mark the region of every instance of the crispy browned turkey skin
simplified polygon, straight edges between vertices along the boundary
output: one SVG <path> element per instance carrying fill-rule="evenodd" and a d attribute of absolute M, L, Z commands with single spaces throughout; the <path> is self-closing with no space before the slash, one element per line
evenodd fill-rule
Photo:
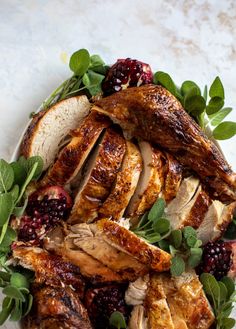
<path fill-rule="evenodd" d="M 83 305 L 80 301 L 76 293 L 72 289 L 68 288 L 44 286 L 34 285 L 33 289 L 34 301 L 33 308 L 30 315 L 26 317 L 23 321 L 23 329 L 28 329 L 93 329 L 91 324 L 88 316 L 87 311 Z"/>
<path fill-rule="evenodd" d="M 151 85 L 145 85 L 145 86 L 129 88 L 97 101 L 93 109 L 108 115 L 114 122 L 119 124 L 130 137 L 137 137 L 159 145 L 171 153 L 184 165 L 194 170 L 208 187 L 212 193 L 213 197 L 227 203 L 236 200 L 236 175 L 232 171 L 229 165 L 223 158 L 220 152 L 213 142 L 209 140 L 194 120 L 188 115 L 179 102 L 171 93 L 161 86 Z"/>

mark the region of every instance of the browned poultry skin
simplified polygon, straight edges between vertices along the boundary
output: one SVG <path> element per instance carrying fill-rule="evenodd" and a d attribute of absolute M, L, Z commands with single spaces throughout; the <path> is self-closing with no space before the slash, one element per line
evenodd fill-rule
<path fill-rule="evenodd" d="M 42 183 L 43 185 L 52 184 L 60 185 L 62 186 L 70 182 L 79 171 L 89 152 L 91 148 L 97 140 L 103 129 L 107 128 L 112 122 L 105 116 L 97 113 L 90 113 L 90 115 L 85 118 L 82 124 L 78 129 L 71 132 L 72 139 L 70 143 L 63 148 L 53 166 L 49 170 L 45 177 L 43 178 Z"/>
<path fill-rule="evenodd" d="M 86 173 L 86 168 L 84 176 L 89 176 L 87 180 L 78 192 L 71 213 L 68 223 L 92 222 L 98 215 L 98 210 L 102 204 L 103 201 L 107 198 L 121 166 L 126 149 L 126 145 L 125 140 L 122 135 L 115 128 L 108 128 L 105 133 L 97 156 L 92 166 L 90 173 Z"/>
<path fill-rule="evenodd" d="M 160 272 L 169 270 L 170 266 L 171 259 L 171 255 L 155 246 L 151 245 L 147 243 L 132 232 L 112 221 L 106 219 L 102 219 L 96 223 L 97 235 L 101 234 L 104 240 L 109 242 L 116 246 L 121 250 L 131 255 L 135 258 L 140 262 L 148 266 L 155 271 Z"/>
<path fill-rule="evenodd" d="M 35 271 L 35 282 L 41 284 L 45 284 L 58 287 L 69 286 L 73 287 L 79 297 L 83 298 L 85 284 L 78 267 L 68 262 L 63 261 L 60 256 L 50 254 L 44 250 L 38 248 L 34 248 L 20 247 L 15 249 L 13 253 L 13 257 L 19 260 L 21 265 L 25 267 L 29 268 Z"/>
<path fill-rule="evenodd" d="M 80 301 L 77 294 L 70 289 L 71 288 L 54 287 L 34 285 L 32 293 L 33 293 L 34 299 L 33 308 L 29 316 L 26 317 L 23 322 L 23 329 L 32 329 L 36 328 L 45 329 L 93 329 L 88 316 L 87 311 Z"/>
<path fill-rule="evenodd" d="M 178 191 L 180 184 L 182 180 L 182 167 L 176 159 L 168 153 L 166 152 L 164 153 L 166 161 L 165 168 L 165 181 L 162 193 L 165 200 L 167 202 L 171 201 L 176 195 Z"/>
<path fill-rule="evenodd" d="M 236 177 L 216 146 L 206 136 L 195 121 L 188 115 L 179 102 L 171 93 L 161 86 L 151 85 L 145 85 L 145 86 L 129 88 L 97 101 L 93 109 L 108 115 L 114 122 L 118 123 L 129 136 L 139 137 L 150 142 L 158 144 L 171 153 L 184 165 L 194 170 L 208 186 L 215 198 L 227 203 L 236 200 Z"/>

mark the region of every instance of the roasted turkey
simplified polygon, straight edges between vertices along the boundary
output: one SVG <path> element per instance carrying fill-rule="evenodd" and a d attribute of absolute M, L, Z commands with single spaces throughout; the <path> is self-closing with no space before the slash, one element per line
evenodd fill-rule
<path fill-rule="evenodd" d="M 114 122 L 119 124 L 128 136 L 142 139 L 160 146 L 173 155 L 184 165 L 194 170 L 199 176 L 203 183 L 207 185 L 214 198 L 218 199 L 224 202 L 230 202 L 236 199 L 236 176 L 216 146 L 204 133 L 199 126 L 188 114 L 183 108 L 178 100 L 168 91 L 160 85 L 143 85 L 145 86 L 129 88 L 102 99 L 98 100 L 92 110 L 108 115 Z"/>
<path fill-rule="evenodd" d="M 35 272 L 35 281 L 32 287 L 34 305 L 31 314 L 23 321 L 24 328 L 61 329 L 104 329 L 109 328 L 109 316 L 115 309 L 123 312 L 130 329 L 209 329 L 214 321 L 214 314 L 204 294 L 201 283 L 194 271 L 188 271 L 178 278 L 170 276 L 171 255 L 134 234 L 130 229 L 130 225 L 136 226 L 142 215 L 150 209 L 159 196 L 166 201 L 165 214 L 174 230 L 190 225 L 195 228 L 198 236 L 204 244 L 221 236 L 231 220 L 236 206 L 236 177 L 214 143 L 205 135 L 197 124 L 184 110 L 178 100 L 161 86 L 147 85 L 140 87 L 132 87 L 97 101 L 92 106 L 85 96 L 73 97 L 57 104 L 47 111 L 40 112 L 28 127 L 20 153 L 26 156 L 39 155 L 44 159 L 46 171 L 38 186 L 60 185 L 70 193 L 74 202 L 68 220 L 59 223 L 45 234 L 40 249 L 16 242 L 13 251 L 13 257 L 18 264 Z"/>

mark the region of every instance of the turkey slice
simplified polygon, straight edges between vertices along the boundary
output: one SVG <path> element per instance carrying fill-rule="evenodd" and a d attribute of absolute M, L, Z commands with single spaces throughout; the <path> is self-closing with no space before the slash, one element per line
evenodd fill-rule
<path fill-rule="evenodd" d="M 175 329 L 172 319 L 165 292 L 162 277 L 164 276 L 157 274 L 155 274 L 150 277 L 149 285 L 145 301 L 144 303 L 146 311 L 146 314 L 148 318 L 148 328 L 151 329 L 167 329 L 165 328 L 171 329 Z"/>
<path fill-rule="evenodd" d="M 140 263 L 145 264 L 146 268 L 152 269 L 156 271 L 165 271 L 169 269 L 170 265 L 171 255 L 162 250 L 157 247 L 146 242 L 130 231 L 124 227 L 115 222 L 106 219 L 102 219 L 96 223 L 90 225 L 91 229 L 97 237 L 101 237 L 104 241 L 121 251 L 137 259 Z"/>
<path fill-rule="evenodd" d="M 224 205 L 224 204 L 217 200 L 214 200 L 208 210 L 201 224 L 197 230 L 197 234 L 198 238 L 202 240 L 203 244 L 205 244 L 209 241 L 215 240 L 221 237 L 225 231 L 227 227 L 232 220 L 234 211 L 235 211 L 236 207 L 236 203 L 234 202 L 228 205 Z"/>
<path fill-rule="evenodd" d="M 86 165 L 85 169 L 82 173 L 82 177 L 69 220 L 68 223 L 91 222 L 98 216 L 98 210 L 109 194 L 118 172 L 121 166 L 126 149 L 126 144 L 122 135 L 116 130 L 112 128 L 108 128 L 103 135 L 100 143 L 97 147 Z"/>
<path fill-rule="evenodd" d="M 98 139 L 103 130 L 109 126 L 111 122 L 105 116 L 92 112 L 85 118 L 80 127 L 75 130 L 71 132 L 72 138 L 70 142 L 61 150 L 54 164 L 48 171 L 41 183 L 41 184 L 45 185 L 49 184 L 54 185 L 59 185 L 63 186 L 71 182 L 75 178 L 88 156 Z"/>
<path fill-rule="evenodd" d="M 155 149 L 147 142 L 141 141 L 139 144 L 140 149 L 143 160 L 143 170 L 141 174 L 137 187 L 133 196 L 131 199 L 126 212 L 128 217 L 136 217 L 144 214 L 146 210 L 150 209 L 156 200 L 161 190 L 163 183 L 163 163 L 162 159 L 163 155 L 159 150 Z"/>
<path fill-rule="evenodd" d="M 166 161 L 164 168 L 165 173 L 164 186 L 163 186 L 161 195 L 165 200 L 166 202 L 170 202 L 176 195 L 179 189 L 182 179 L 182 167 L 179 163 L 173 156 L 166 152 L 163 153 L 163 154 L 165 158 L 165 163 Z"/>
<path fill-rule="evenodd" d="M 132 143 L 126 140 L 126 153 L 123 160 L 122 167 L 120 172 L 118 172 L 115 184 L 110 194 L 99 210 L 100 217 L 112 218 L 113 220 L 117 220 L 121 219 L 138 183 L 138 182 L 142 168 L 142 160 L 141 155 L 137 147 Z"/>
<path fill-rule="evenodd" d="M 215 318 L 211 307 L 205 295 L 200 281 L 198 277 L 192 269 L 191 271 L 184 272 L 180 277 L 174 277 L 170 278 L 169 275 L 162 275 L 163 281 L 163 285 L 167 300 L 171 313 L 175 328 L 203 329 L 209 329 L 213 323 Z M 183 325 L 185 321 L 185 325 L 181 326 L 180 327 L 181 321 Z"/>
<path fill-rule="evenodd" d="M 27 157 L 36 156 L 41 156 L 44 162 L 44 170 L 46 170 L 53 162 L 57 154 L 60 147 L 60 142 L 69 134 L 70 130 L 77 128 L 88 113 L 90 109 L 90 104 L 86 96 L 77 96 L 59 102 L 47 110 L 41 111 L 33 118 L 24 136 L 20 151 L 21 155 Z"/>
<path fill-rule="evenodd" d="M 80 249 L 73 243 L 73 239 L 65 239 L 66 232 L 60 227 L 56 227 L 53 231 L 50 232 L 44 240 L 44 248 L 50 252 L 52 252 L 57 255 L 61 256 L 63 260 L 79 267 L 81 274 L 92 282 L 96 283 L 101 282 L 111 282 L 116 281 L 120 282 L 123 280 L 120 275 L 114 272 L 103 264 Z M 91 229 L 83 227 L 80 232 L 82 236 L 86 237 L 91 235 Z M 79 224 L 84 225 L 89 226 L 86 224 Z"/>

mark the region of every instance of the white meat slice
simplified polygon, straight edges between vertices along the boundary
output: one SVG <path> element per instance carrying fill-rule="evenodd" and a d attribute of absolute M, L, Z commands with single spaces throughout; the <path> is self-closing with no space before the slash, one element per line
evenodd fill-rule
<path fill-rule="evenodd" d="M 129 323 L 129 329 L 150 329 L 148 325 L 148 320 L 146 316 L 145 315 L 145 309 L 143 305 L 137 305 L 136 307 L 135 305 L 131 313 Z"/>
<path fill-rule="evenodd" d="M 126 140 L 126 153 L 123 160 L 121 171 L 117 175 L 116 181 L 112 190 L 110 194 L 99 210 L 100 217 L 111 218 L 114 220 L 118 220 L 121 219 L 138 183 L 139 178 L 142 167 L 142 160 L 141 155 L 137 147 L 132 143 Z"/>
<path fill-rule="evenodd" d="M 32 120 L 26 132 L 22 142 L 20 153 L 26 157 L 36 156 L 37 155 L 42 157 L 44 162 L 44 170 L 46 170 L 52 163 L 58 153 L 60 142 L 69 134 L 70 130 L 77 128 L 88 113 L 90 109 L 90 104 L 86 96 L 79 96 L 75 97 L 72 97 L 57 103 L 48 110 L 39 112 Z"/>
<path fill-rule="evenodd" d="M 42 185 L 59 185 L 63 186 L 70 183 L 76 176 L 87 158 L 102 132 L 106 128 L 111 124 L 110 120 L 106 117 L 102 115 L 102 116 L 92 111 L 84 120 L 78 129 L 71 131 L 72 140 L 65 146 L 61 150 L 55 162 L 52 166 L 48 171 L 41 182 Z"/>
<path fill-rule="evenodd" d="M 147 275 L 143 277 L 139 277 L 136 281 L 132 282 L 130 282 L 128 287 L 125 293 L 125 301 L 127 305 L 131 305 L 136 306 L 134 305 L 139 305 L 143 304 L 147 292 L 149 279 L 149 275 Z"/>
<path fill-rule="evenodd" d="M 167 205 L 166 212 L 167 217 L 170 221 L 171 225 L 173 229 L 178 229 L 182 228 L 188 225 L 195 226 L 197 226 L 192 224 L 195 224 L 190 221 L 194 220 L 194 216 L 191 215 L 191 213 L 194 213 L 195 205 L 197 202 L 198 198 L 201 198 L 201 186 L 199 185 L 197 190 L 195 194 L 191 200 L 181 209 L 181 210 L 177 207 L 172 213 Z M 204 214 L 203 213 L 202 219 L 204 218 Z M 177 192 L 177 197 L 175 198 L 178 198 L 178 194 Z M 173 210 L 172 206 L 171 210 Z"/>
<path fill-rule="evenodd" d="M 197 230 L 197 234 L 198 238 L 202 240 L 204 245 L 205 244 L 209 241 L 213 241 L 220 238 L 222 236 L 230 222 L 232 221 L 234 211 L 235 211 L 236 207 L 236 203 L 234 202 L 228 205 L 224 205 L 224 204 L 217 200 L 214 200 L 209 208 L 208 212 L 206 214 L 202 223 Z"/>
<path fill-rule="evenodd" d="M 154 274 L 150 278 L 149 286 L 145 300 L 146 312 L 148 319 L 148 324 L 150 329 L 175 329 L 172 319 L 169 307 L 167 302 L 167 298 L 164 290 L 164 286 L 162 278 L 162 275 Z"/>
<path fill-rule="evenodd" d="M 163 183 L 163 163 L 162 159 L 163 155 L 159 150 L 155 149 L 148 143 L 142 140 L 139 144 L 140 149 L 143 160 L 143 170 L 141 174 L 137 187 L 133 196 L 131 199 L 126 212 L 127 216 L 132 218 L 144 214 L 146 210 L 150 209 L 156 200 L 161 190 Z"/>
<path fill-rule="evenodd" d="M 124 138 L 119 132 L 112 128 L 108 128 L 105 132 L 100 143 L 94 152 L 86 165 L 85 171 L 82 174 L 82 179 L 80 182 L 80 186 L 74 201 L 74 205 L 69 219 L 69 223 L 92 222 L 98 215 L 98 210 L 109 194 L 118 172 L 121 166 L 126 149 L 126 144 Z"/>
<path fill-rule="evenodd" d="M 189 202 L 194 196 L 198 188 L 200 182 L 198 181 L 200 180 L 195 177 L 191 176 L 189 177 L 184 179 L 181 184 L 177 194 L 175 198 L 169 203 L 167 208 L 167 212 L 171 214 L 176 212 L 180 212 Z"/>

